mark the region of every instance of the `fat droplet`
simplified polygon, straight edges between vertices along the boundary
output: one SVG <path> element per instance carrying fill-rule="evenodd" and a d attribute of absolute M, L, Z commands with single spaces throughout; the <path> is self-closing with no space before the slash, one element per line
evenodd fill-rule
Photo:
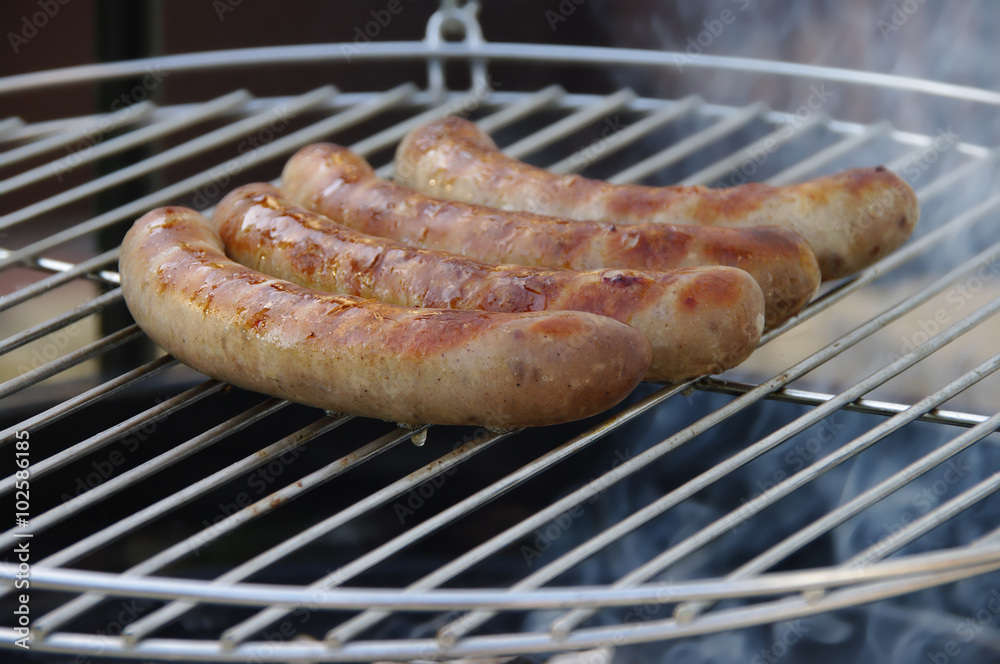
<path fill-rule="evenodd" d="M 415 433 L 411 436 L 411 440 L 414 445 L 418 447 L 422 447 L 425 443 L 427 439 L 427 429 L 424 429 Z"/>
<path fill-rule="evenodd" d="M 338 418 L 343 416 L 343 413 L 338 412 L 333 410 L 325 409 L 324 412 L 327 417 L 334 418 Z"/>

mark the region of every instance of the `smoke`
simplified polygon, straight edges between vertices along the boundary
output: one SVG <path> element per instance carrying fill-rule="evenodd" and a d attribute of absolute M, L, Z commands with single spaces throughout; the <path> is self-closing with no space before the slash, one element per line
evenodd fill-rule
<path fill-rule="evenodd" d="M 632 86 L 650 96 L 678 97 L 699 91 L 714 101 L 742 104 L 757 98 L 780 110 L 793 110 L 814 81 L 711 70 L 696 66 L 704 55 L 751 58 L 893 74 L 995 90 L 1000 86 L 1000 73 L 994 65 L 993 40 L 1000 30 L 1000 15 L 990 3 L 974 2 L 935 3 L 918 0 L 868 2 L 864 0 L 810 0 L 788 3 L 755 0 L 709 0 L 702 2 L 657 3 L 647 0 L 590 0 L 591 16 L 609 32 L 611 45 L 663 50 L 684 54 L 674 66 L 661 68 L 656 72 L 622 69 L 618 74 L 620 84 Z M 956 113 L 971 114 L 979 140 L 995 135 L 998 120 L 992 108 L 907 94 L 847 86 L 827 111 L 834 117 L 868 123 L 889 119 L 899 128 L 930 133 L 948 119 L 954 122 Z"/>
<path fill-rule="evenodd" d="M 995 662 L 1000 654 L 1000 572 L 872 604 L 775 624 L 664 642 L 619 647 L 613 662 L 782 663 L 868 661 L 890 664 Z M 608 584 L 871 429 L 882 418 L 850 412 L 838 412 L 711 485 L 561 577 L 559 584 Z M 960 434 L 959 428 L 917 422 L 885 438 L 855 458 L 844 462 L 665 570 L 653 582 L 718 578 Z M 765 400 L 680 447 L 628 481 L 612 485 L 536 564 L 546 563 L 807 411 L 802 407 Z M 842 564 L 869 547 L 888 541 L 903 527 L 988 477 L 1000 463 L 1000 449 L 995 435 L 932 470 L 795 553 L 774 569 L 805 569 Z M 606 448 L 627 446 L 632 456 L 661 441 L 663 431 L 673 431 L 721 406 L 729 397 L 698 393 L 686 402 L 676 399 L 660 408 L 651 419 L 614 433 Z M 1000 497 L 993 495 L 901 549 L 900 554 L 938 550 L 971 541 L 994 528 Z M 600 612 L 588 624 L 610 624 L 668 617 L 674 606 Z M 544 630 L 557 611 L 532 613 L 524 628 Z M 718 608 L 737 606 L 737 602 L 724 602 Z"/>

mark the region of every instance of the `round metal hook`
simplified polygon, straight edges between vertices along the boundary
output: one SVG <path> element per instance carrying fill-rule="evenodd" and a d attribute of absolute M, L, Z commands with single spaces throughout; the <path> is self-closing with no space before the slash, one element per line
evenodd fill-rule
<path fill-rule="evenodd" d="M 428 20 L 425 39 L 428 49 L 433 52 L 439 49 L 446 42 L 461 42 L 472 51 L 478 50 L 484 42 L 480 25 L 477 18 L 480 7 L 478 0 L 463 2 L 459 0 L 442 0 L 440 8 Z M 445 80 L 443 58 L 431 56 L 428 60 L 428 90 L 434 98 L 443 98 L 447 91 Z M 472 56 L 469 59 L 472 90 L 483 90 L 488 88 L 489 82 L 485 60 L 481 57 Z"/>

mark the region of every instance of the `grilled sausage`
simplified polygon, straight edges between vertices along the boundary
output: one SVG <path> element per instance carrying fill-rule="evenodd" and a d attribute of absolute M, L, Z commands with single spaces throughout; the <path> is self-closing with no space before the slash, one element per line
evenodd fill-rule
<path fill-rule="evenodd" d="M 269 184 L 251 184 L 234 189 L 215 208 L 212 219 L 229 257 L 242 264 L 310 288 L 363 297 L 403 306 L 451 308 L 500 312 L 575 310 L 607 315 L 641 330 L 652 344 L 652 359 L 646 380 L 675 381 L 723 371 L 743 362 L 756 348 L 763 326 L 763 294 L 754 279 L 743 271 L 726 267 L 695 268 L 666 272 L 619 270 L 585 271 L 487 264 L 452 253 L 421 249 L 364 234 L 283 200 L 281 191 Z"/>
<path fill-rule="evenodd" d="M 778 187 L 757 183 L 715 189 L 702 186 L 665 186 L 616 185 L 575 175 L 558 175 L 505 156 L 491 139 L 470 121 L 450 116 L 414 129 L 399 145 L 396 156 L 396 180 L 425 194 L 512 210 L 517 210 L 580 220 L 596 220 L 621 224 L 654 223 L 734 227 L 778 225 L 791 229 L 806 239 L 816 253 L 824 280 L 845 277 L 867 267 L 896 249 L 912 234 L 919 216 L 919 204 L 910 185 L 883 167 L 853 169 L 795 185 Z"/>
<path fill-rule="evenodd" d="M 282 188 L 293 201 L 364 233 L 393 239 L 410 245 L 462 254 L 486 262 L 592 270 L 604 268 L 660 270 L 711 265 L 736 267 L 752 274 L 765 294 L 765 324 L 772 327 L 795 313 L 811 299 L 821 283 L 816 258 L 806 242 L 794 232 L 776 227 L 737 229 L 650 224 L 620 227 L 610 223 L 569 221 L 527 213 L 505 212 L 485 207 L 427 197 L 400 185 L 378 178 L 367 162 L 345 148 L 331 144 L 315 144 L 301 149 L 286 163 L 282 178 Z"/>
<path fill-rule="evenodd" d="M 126 233 L 120 260 L 122 294 L 137 323 L 161 348 L 202 373 L 244 388 L 330 410 L 409 424 L 475 424 L 504 429 L 569 421 L 599 413 L 622 400 L 643 377 L 650 358 L 650 345 L 640 332 L 611 318 L 580 312 L 538 312 L 514 314 L 407 308 L 346 296 L 319 292 L 264 275 L 228 259 L 209 221 L 191 209 L 167 206 L 146 214 Z"/>

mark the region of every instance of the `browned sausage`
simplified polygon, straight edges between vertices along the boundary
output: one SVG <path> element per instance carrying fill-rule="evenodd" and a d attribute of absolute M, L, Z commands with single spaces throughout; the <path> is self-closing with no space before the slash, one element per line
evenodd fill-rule
<path fill-rule="evenodd" d="M 753 278 L 744 271 L 726 267 L 693 268 L 668 272 L 617 270 L 586 271 L 487 264 L 455 254 L 418 248 L 361 233 L 285 201 L 279 189 L 267 184 L 251 184 L 234 189 L 215 208 L 212 218 L 228 255 L 239 263 L 307 287 L 368 298 L 399 305 L 509 312 L 552 310 L 575 310 L 607 315 L 641 330 L 652 343 L 652 358 L 646 380 L 675 381 L 723 371 L 742 362 L 756 348 L 763 326 L 763 294 Z"/>
<path fill-rule="evenodd" d="M 345 148 L 331 144 L 315 144 L 302 149 L 285 164 L 282 180 L 284 192 L 298 203 L 360 231 L 417 246 L 463 254 L 485 262 L 581 269 L 619 268 L 647 270 L 662 270 L 711 265 L 736 267 L 752 274 L 765 294 L 765 325 L 772 326 L 794 314 L 812 298 L 821 283 L 816 258 L 806 242 L 794 232 L 776 227 L 737 229 L 652 224 L 625 226 L 596 222 L 575 222 L 526 213 L 496 211 L 491 208 L 427 197 L 400 185 L 379 179 L 366 161 Z"/>
<path fill-rule="evenodd" d="M 824 280 L 845 277 L 867 267 L 896 249 L 912 234 L 919 217 L 919 205 L 913 190 L 905 181 L 883 167 L 853 169 L 794 185 L 778 187 L 757 183 L 714 189 L 701 186 L 665 186 L 617 185 L 573 175 L 554 174 L 503 155 L 491 138 L 470 121 L 450 116 L 414 129 L 399 145 L 396 157 L 396 180 L 426 194 L 508 210 L 518 210 L 579 220 L 597 220 L 621 224 L 656 223 L 735 227 L 778 225 L 791 229 L 805 238 L 816 252 Z"/>
<path fill-rule="evenodd" d="M 355 297 L 323 293 L 268 276 L 229 260 L 209 221 L 191 209 L 167 206 L 145 214 L 126 234 L 120 257 L 121 285 L 126 302 L 137 323 L 160 347 L 200 372 L 244 388 L 326 409 L 408 424 L 474 424 L 500 428 L 552 424 L 594 415 L 616 404 L 633 389 L 645 373 L 650 357 L 650 345 L 640 332 L 611 318 L 580 312 L 540 312 L 509 314 L 398 307 Z"/>

